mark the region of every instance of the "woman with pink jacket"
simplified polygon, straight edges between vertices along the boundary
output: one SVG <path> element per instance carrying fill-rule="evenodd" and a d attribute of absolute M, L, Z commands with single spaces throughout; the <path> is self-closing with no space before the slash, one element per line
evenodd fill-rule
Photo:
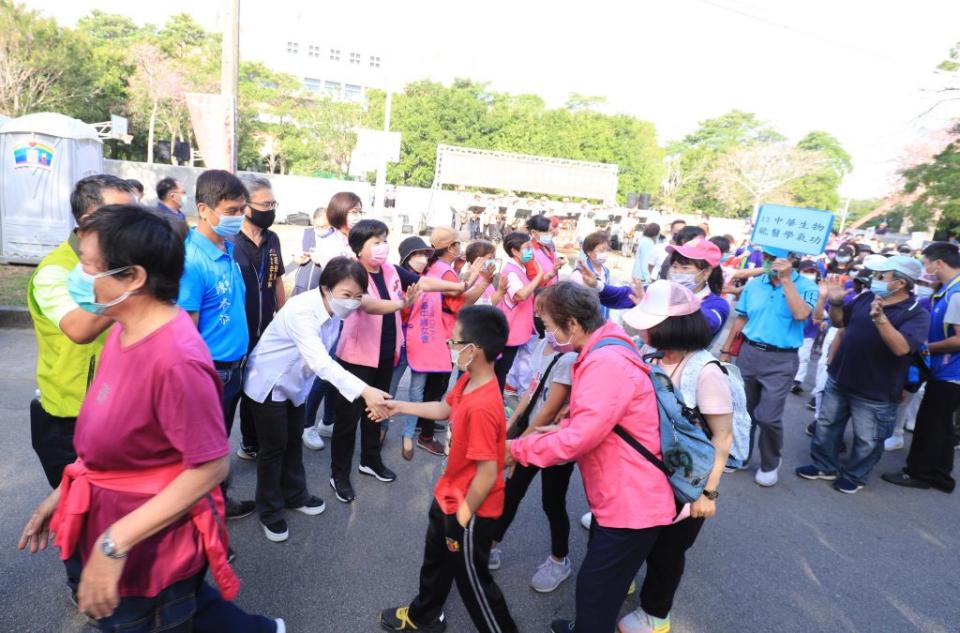
<path fill-rule="evenodd" d="M 592 350 L 603 339 L 618 339 L 633 348 L 633 344 L 621 327 L 602 318 L 596 292 L 566 281 L 545 289 L 540 296 L 546 336 L 557 341 L 554 349 L 579 353 L 574 365 L 569 417 L 550 430 L 508 442 L 508 457 L 517 463 L 545 468 L 573 460 L 579 465 L 588 502 L 594 517 L 586 556 L 577 577 L 575 620 L 555 620 L 551 626 L 553 633 L 608 633 L 617 627 L 617 617 L 630 585 L 657 539 L 661 526 L 670 525 L 678 511 L 666 476 L 611 430 L 618 424 L 657 456 L 661 457 L 658 410 L 653 387 L 637 350 L 619 345 L 606 345 Z"/>

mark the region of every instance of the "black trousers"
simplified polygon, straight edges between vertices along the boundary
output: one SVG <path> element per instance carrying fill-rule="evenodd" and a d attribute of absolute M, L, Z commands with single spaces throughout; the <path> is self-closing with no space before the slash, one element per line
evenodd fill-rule
<path fill-rule="evenodd" d="M 475 627 L 482 633 L 509 633 L 519 631 L 509 612 L 504 596 L 494 581 L 488 569 L 491 536 L 495 520 L 474 516 L 465 528 L 460 527 L 455 515 L 444 514 L 438 503 L 434 500 L 429 511 L 429 520 L 425 541 L 424 557 L 420 573 L 418 594 L 410 606 L 409 615 L 413 623 L 426 624 L 434 623 L 442 612 L 444 604 L 455 580 L 461 597 Z"/>
<path fill-rule="evenodd" d="M 357 427 L 359 422 L 361 441 L 360 464 L 377 469 L 382 463 L 381 456 L 380 425 L 370 419 L 366 412 L 364 399 L 358 398 L 353 402 L 347 401 L 341 394 L 337 393 L 336 410 L 336 418 L 331 439 L 331 474 L 334 479 L 349 479 L 353 453 L 355 448 Z M 388 392 L 393 372 L 392 362 L 381 361 L 380 366 L 375 368 L 352 364 L 339 360 L 340 364 L 348 371 L 372 387 Z"/>
<path fill-rule="evenodd" d="M 47 413 L 42 407 L 38 399 L 33 399 L 30 404 L 31 439 L 33 448 L 39 459 L 45 475 L 51 488 L 57 488 L 60 484 L 64 469 L 67 465 L 76 461 L 77 455 L 74 449 L 73 442 L 76 418 L 69 418 L 53 416 Z"/>
<path fill-rule="evenodd" d="M 628 588 L 653 547 L 662 528 L 654 527 L 641 529 L 607 528 L 601 526 L 594 520 L 590 531 L 587 552 L 577 577 L 576 598 L 575 633 L 610 633 L 616 630 L 618 613 L 627 595 Z"/>
<path fill-rule="evenodd" d="M 927 384 L 924 396 L 919 408 L 911 447 L 907 457 L 905 471 L 912 477 L 929 482 L 935 488 L 948 492 L 953 492 L 956 482 L 952 475 L 954 457 L 955 433 L 952 417 L 960 404 L 960 385 L 931 379 Z"/>
<path fill-rule="evenodd" d="M 690 518 L 662 528 L 646 560 L 646 574 L 640 594 L 640 604 L 645 612 L 655 617 L 666 618 L 672 609 L 674 597 L 681 581 L 685 566 L 685 553 L 694 543 L 704 523 L 703 518 Z"/>
<path fill-rule="evenodd" d="M 423 402 L 437 402 L 441 401 L 446 393 L 452 372 L 444 373 L 430 373 L 426 375 L 424 389 Z M 435 432 L 435 424 L 433 420 L 428 420 L 424 418 L 418 418 L 417 424 L 420 429 L 420 436 L 425 439 L 433 439 Z"/>
<path fill-rule="evenodd" d="M 257 466 L 256 504 L 260 519 L 263 523 L 271 523 L 283 517 L 284 508 L 295 508 L 303 506 L 309 498 L 303 462 L 301 436 L 303 427 L 304 405 L 294 406 L 290 401 L 274 402 L 269 397 L 263 404 L 250 400 L 250 409 L 260 442 Z"/>
<path fill-rule="evenodd" d="M 551 554 L 558 559 L 562 559 L 568 555 L 570 523 L 566 507 L 566 496 L 575 464 L 572 462 L 542 469 L 538 467 L 517 465 L 511 477 L 506 481 L 504 510 L 494 529 L 493 540 L 500 543 L 515 517 L 520 504 L 537 473 L 541 473 L 542 507 L 548 519 L 551 538 Z"/>
<path fill-rule="evenodd" d="M 506 385 L 506 378 L 515 360 L 520 346 L 505 347 L 500 357 L 495 361 L 495 374 L 497 379 L 502 393 Z"/>
<path fill-rule="evenodd" d="M 225 414 L 226 419 L 231 421 L 231 427 L 237 407 L 239 407 L 241 438 L 241 446 L 246 450 L 253 452 L 257 452 L 259 444 L 256 428 L 250 406 L 253 401 L 244 393 L 233 399 L 224 405 L 231 408 Z"/>

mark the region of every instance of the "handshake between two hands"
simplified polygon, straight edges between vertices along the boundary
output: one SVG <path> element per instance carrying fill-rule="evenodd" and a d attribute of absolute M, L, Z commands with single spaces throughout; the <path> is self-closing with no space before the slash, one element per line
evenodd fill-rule
<path fill-rule="evenodd" d="M 388 419 L 399 412 L 400 402 L 392 399 L 391 395 L 378 389 L 368 386 L 362 391 L 361 396 L 364 400 L 366 405 L 365 409 L 371 420 L 379 423 Z"/>

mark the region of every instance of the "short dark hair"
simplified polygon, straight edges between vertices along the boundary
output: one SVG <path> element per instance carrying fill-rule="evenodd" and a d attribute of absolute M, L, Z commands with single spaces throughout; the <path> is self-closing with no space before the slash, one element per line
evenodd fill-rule
<path fill-rule="evenodd" d="M 585 253 L 591 252 L 599 246 L 603 244 L 609 244 L 610 238 L 608 234 L 604 232 L 595 232 L 588 235 L 583 241 L 581 250 Z"/>
<path fill-rule="evenodd" d="M 126 179 L 128 183 L 135 190 L 142 196 L 144 193 L 144 185 L 139 180 L 135 179 Z"/>
<path fill-rule="evenodd" d="M 363 292 L 366 292 L 368 287 L 368 276 L 367 272 L 361 264 L 356 260 L 351 258 L 341 256 L 330 259 L 322 271 L 319 280 L 319 284 L 318 288 L 325 288 L 331 290 L 338 284 L 345 280 L 352 280 L 357 283 Z"/>
<path fill-rule="evenodd" d="M 248 192 L 241 180 L 231 173 L 224 170 L 211 169 L 201 173 L 196 182 L 196 202 L 203 204 L 214 210 L 221 201 L 242 199 L 249 200 Z"/>
<path fill-rule="evenodd" d="M 80 233 L 96 233 L 100 252 L 107 270 L 132 266 L 141 266 L 146 272 L 147 280 L 144 291 L 158 301 L 175 302 L 178 296 L 180 280 L 184 269 L 184 243 L 172 225 L 157 212 L 138 205 L 108 205 L 85 217 L 80 226 Z M 123 271 L 116 276 L 127 276 L 131 271 Z"/>
<path fill-rule="evenodd" d="M 326 214 L 329 225 L 339 230 L 347 224 L 347 216 L 350 210 L 354 208 L 358 208 L 362 209 L 362 199 L 352 192 L 340 192 L 333 195 L 326 208 Z"/>
<path fill-rule="evenodd" d="M 670 224 L 671 231 L 676 224 L 682 224 L 686 225 L 687 223 L 685 220 L 681 219 L 674 219 Z"/>
<path fill-rule="evenodd" d="M 503 248 L 508 257 L 513 257 L 513 251 L 519 250 L 522 245 L 531 240 L 529 234 L 522 232 L 512 232 L 503 239 Z"/>
<path fill-rule="evenodd" d="M 669 317 L 657 325 L 647 330 L 649 345 L 658 350 L 675 350 L 692 352 L 707 348 L 712 341 L 713 333 L 708 323 L 700 310 L 691 314 L 680 316 Z"/>
<path fill-rule="evenodd" d="M 490 242 L 483 240 L 478 240 L 469 244 L 465 250 L 464 255 L 467 263 L 472 263 L 477 259 L 484 256 L 495 254 L 496 250 L 494 245 Z"/>
<path fill-rule="evenodd" d="M 103 203 L 102 191 L 106 189 L 124 192 L 133 193 L 133 188 L 128 181 L 109 174 L 97 174 L 83 178 L 77 182 L 70 196 L 71 212 L 78 225 L 82 216 L 90 210 L 100 207 Z"/>
<path fill-rule="evenodd" d="M 656 223 L 649 223 L 644 226 L 642 233 L 642 235 L 649 238 L 653 238 L 659 236 L 661 229 L 660 225 Z"/>
<path fill-rule="evenodd" d="M 543 311 L 550 315 L 552 321 L 565 330 L 572 322 L 576 322 L 588 333 L 596 331 L 606 322 L 601 314 L 598 296 L 596 292 L 581 285 L 571 282 L 560 282 L 545 289 L 537 300 Z"/>
<path fill-rule="evenodd" d="M 348 237 L 348 244 L 355 254 L 359 255 L 367 241 L 372 238 L 379 237 L 386 237 L 389 233 L 389 229 L 387 225 L 380 220 L 372 219 L 366 219 L 358 222 L 350 231 Z"/>
<path fill-rule="evenodd" d="M 960 247 L 949 242 L 940 241 L 932 243 L 925 248 L 922 253 L 924 257 L 931 261 L 941 260 L 948 266 L 952 268 L 960 268 Z"/>
<path fill-rule="evenodd" d="M 551 223 L 549 218 L 542 214 L 533 216 L 527 220 L 526 225 L 527 230 L 542 232 L 548 232 L 551 228 Z"/>
<path fill-rule="evenodd" d="M 156 189 L 158 200 L 163 201 L 171 191 L 177 188 L 178 182 L 175 178 L 170 177 L 166 177 L 157 182 Z"/>
<path fill-rule="evenodd" d="M 721 253 L 722 254 L 729 253 L 731 246 L 731 242 L 727 237 L 723 236 L 713 236 L 709 238 L 710 242 L 717 246 Z"/>
<path fill-rule="evenodd" d="M 677 245 L 682 245 L 698 237 L 706 237 L 706 233 L 700 226 L 686 226 L 678 232 L 675 241 Z"/>
<path fill-rule="evenodd" d="M 458 312 L 457 320 L 460 324 L 463 340 L 471 342 L 483 351 L 487 362 L 493 362 L 504 351 L 509 334 L 509 325 L 503 312 L 498 308 L 486 305 L 471 305 L 463 308 Z"/>

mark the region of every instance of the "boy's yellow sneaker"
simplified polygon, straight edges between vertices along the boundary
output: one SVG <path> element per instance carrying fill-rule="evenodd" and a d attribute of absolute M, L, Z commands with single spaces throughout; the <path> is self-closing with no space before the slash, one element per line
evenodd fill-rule
<path fill-rule="evenodd" d="M 671 629 L 671 625 L 669 615 L 665 619 L 657 618 L 646 613 L 639 606 L 636 610 L 623 617 L 618 624 L 617 633 L 669 633 Z"/>

